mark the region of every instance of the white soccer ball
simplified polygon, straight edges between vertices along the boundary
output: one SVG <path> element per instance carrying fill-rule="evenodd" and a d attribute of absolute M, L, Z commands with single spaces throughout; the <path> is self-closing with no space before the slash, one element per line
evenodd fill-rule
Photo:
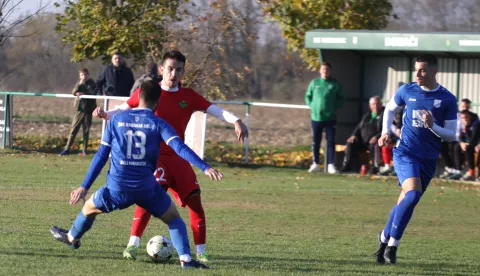
<path fill-rule="evenodd" d="M 148 254 L 152 259 L 153 261 L 158 262 L 168 262 L 171 258 L 172 257 L 174 252 L 174 248 L 172 243 L 169 238 L 159 235 L 155 236 L 148 241 L 146 249 Z"/>

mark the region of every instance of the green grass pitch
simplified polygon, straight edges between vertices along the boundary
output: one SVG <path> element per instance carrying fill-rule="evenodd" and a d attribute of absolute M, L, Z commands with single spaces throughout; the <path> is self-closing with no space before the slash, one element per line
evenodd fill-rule
<path fill-rule="evenodd" d="M 198 174 L 207 216 L 208 237 L 207 248 L 212 260 L 209 271 L 182 271 L 177 261 L 170 264 L 156 264 L 149 260 L 145 248 L 145 241 L 156 235 L 168 235 L 168 228 L 154 218 L 146 230 L 137 261 L 122 260 L 122 252 L 128 240 L 134 208 L 99 216 L 91 231 L 86 234 L 81 248 L 75 251 L 54 240 L 49 233 L 49 226 L 54 225 L 68 228 L 80 209 L 81 205 L 69 206 L 68 201 L 70 191 L 81 183 L 88 168 L 91 157 L 25 154 L 0 151 L 0 275 L 206 275 L 453 275 L 480 275 L 480 190 L 472 186 L 461 186 L 449 183 L 433 183 L 418 205 L 398 252 L 398 264 L 394 266 L 376 266 L 373 255 L 376 248 L 375 234 L 383 227 L 390 209 L 396 201 L 399 189 L 394 179 L 384 180 L 346 176 L 310 175 L 303 170 L 280 168 L 236 168 L 220 166 L 225 175 L 225 180 L 217 184 Z M 91 192 L 103 185 L 106 169 L 93 186 Z M 187 210 L 181 208 L 181 213 L 190 231 Z"/>

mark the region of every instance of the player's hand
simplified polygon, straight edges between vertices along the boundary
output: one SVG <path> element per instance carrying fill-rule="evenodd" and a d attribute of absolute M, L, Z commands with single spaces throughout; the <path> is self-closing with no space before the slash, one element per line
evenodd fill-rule
<path fill-rule="evenodd" d="M 389 134 L 385 133 L 386 134 L 382 134 L 382 135 L 378 140 L 378 144 L 381 148 L 382 147 L 386 146 L 391 143 L 391 139 Z"/>
<path fill-rule="evenodd" d="M 356 140 L 356 136 L 351 136 L 347 139 L 347 143 L 354 143 Z"/>
<path fill-rule="evenodd" d="M 463 142 L 461 142 L 459 143 L 462 150 L 463 151 L 465 152 L 467 148 L 467 146 L 470 144 Z"/>
<path fill-rule="evenodd" d="M 423 110 L 424 114 L 422 115 L 422 119 L 426 124 L 428 128 L 432 128 L 433 126 L 433 118 L 430 112 L 426 110 Z"/>
<path fill-rule="evenodd" d="M 107 114 L 103 109 L 102 107 L 99 107 L 95 108 L 95 109 L 92 114 L 94 117 L 103 119 L 107 119 Z"/>
<path fill-rule="evenodd" d="M 85 197 L 88 191 L 88 190 L 82 187 L 80 187 L 73 190 L 70 195 L 71 197 L 69 202 L 71 205 L 76 204 L 81 198 L 85 203 Z"/>
<path fill-rule="evenodd" d="M 248 129 L 244 123 L 240 120 L 238 120 L 234 123 L 235 127 L 235 132 L 237 136 L 237 140 L 242 142 L 243 143 L 245 138 L 248 138 L 249 132 L 248 134 Z"/>
<path fill-rule="evenodd" d="M 213 168 L 210 168 L 204 171 L 205 175 L 209 176 L 210 178 L 211 179 L 215 181 L 219 181 L 223 179 L 223 174 L 218 171 L 217 170 Z"/>
<path fill-rule="evenodd" d="M 75 94 L 76 96 L 80 96 L 85 95 L 81 92 L 76 92 Z"/>
<path fill-rule="evenodd" d="M 374 136 L 375 137 L 372 137 L 369 142 L 371 145 L 372 143 L 372 145 L 377 143 L 378 139 L 378 138 Z"/>

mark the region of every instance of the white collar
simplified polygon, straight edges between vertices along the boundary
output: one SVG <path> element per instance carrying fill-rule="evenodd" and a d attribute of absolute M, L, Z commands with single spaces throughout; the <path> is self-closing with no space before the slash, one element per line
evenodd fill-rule
<path fill-rule="evenodd" d="M 436 88 L 432 89 L 431 90 L 423 86 L 420 86 L 422 90 L 426 91 L 427 92 L 434 92 L 436 91 L 441 87 L 440 84 L 437 83 L 436 86 L 437 84 Z"/>
<path fill-rule="evenodd" d="M 177 92 L 179 90 L 178 86 L 176 87 L 170 88 L 164 85 L 162 81 L 161 83 L 161 89 L 168 92 Z"/>
<path fill-rule="evenodd" d="M 131 109 L 136 111 L 139 110 L 145 110 L 154 112 L 152 110 L 148 108 L 144 108 L 136 107 L 137 108 L 133 108 Z"/>

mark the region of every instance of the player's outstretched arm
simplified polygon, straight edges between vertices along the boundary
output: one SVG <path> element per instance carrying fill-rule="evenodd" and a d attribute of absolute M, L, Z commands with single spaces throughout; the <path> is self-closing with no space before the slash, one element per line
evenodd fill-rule
<path fill-rule="evenodd" d="M 241 121 L 241 119 L 237 117 L 233 114 L 213 104 L 211 104 L 207 109 L 206 111 L 207 113 L 216 117 L 222 120 L 235 125 L 235 132 L 237 136 L 237 140 L 243 142 L 245 138 L 248 138 L 249 132 L 248 134 L 248 129 L 245 124 Z"/>
<path fill-rule="evenodd" d="M 223 174 L 222 174 L 213 168 L 199 157 L 194 151 L 190 148 L 177 136 L 172 136 L 165 142 L 171 147 L 172 147 L 177 154 L 184 159 L 200 169 L 208 176 L 215 181 L 219 181 L 223 178 Z"/>
<path fill-rule="evenodd" d="M 92 160 L 90 167 L 84 180 L 81 186 L 71 192 L 70 204 L 75 204 L 81 199 L 85 200 L 85 197 L 89 189 L 95 180 L 98 176 L 108 160 L 109 155 L 111 150 L 110 146 L 102 144 Z"/>

